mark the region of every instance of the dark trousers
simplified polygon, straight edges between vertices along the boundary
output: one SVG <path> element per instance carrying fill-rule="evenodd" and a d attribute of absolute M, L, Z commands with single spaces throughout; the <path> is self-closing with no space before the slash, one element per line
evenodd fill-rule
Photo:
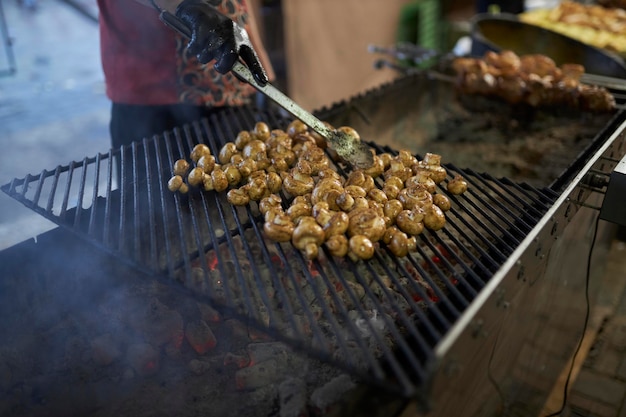
<path fill-rule="evenodd" d="M 209 107 L 188 105 L 182 104 L 150 106 L 113 103 L 111 112 L 110 129 L 112 148 L 117 149 L 135 142 L 161 134 L 165 132 L 224 110 L 224 107 Z M 142 169 L 136 172 L 136 178 L 130 167 L 122 171 L 122 164 L 120 158 L 115 157 L 115 167 L 119 181 L 124 182 L 127 187 L 132 187 L 133 182 L 145 182 L 145 174 Z M 128 159 L 125 164 L 130 164 Z M 139 163 L 144 163 L 140 159 Z"/>
<path fill-rule="evenodd" d="M 111 142 L 113 148 L 118 148 L 154 135 L 159 134 L 218 112 L 224 108 L 215 108 L 182 104 L 168 105 L 158 105 L 150 106 L 113 103 L 112 105 L 110 126 Z"/>

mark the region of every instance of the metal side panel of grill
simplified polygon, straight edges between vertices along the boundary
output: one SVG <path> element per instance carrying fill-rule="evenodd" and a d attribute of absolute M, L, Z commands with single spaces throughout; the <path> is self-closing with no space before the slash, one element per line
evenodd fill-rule
<path fill-rule="evenodd" d="M 586 316 L 594 306 L 593 288 L 602 285 L 603 264 L 602 260 L 615 233 L 615 225 L 599 221 L 599 210 L 602 204 L 611 172 L 626 153 L 626 122 L 622 121 L 581 168 L 540 221 L 519 245 L 436 348 L 437 366 L 423 402 L 418 402 L 415 415 L 439 416 L 460 415 L 483 416 L 551 415 L 559 410 L 544 404 L 550 393 L 561 393 L 565 388 L 560 378 L 572 365 L 573 357 L 585 331 Z"/>
<path fill-rule="evenodd" d="M 286 121 L 276 114 L 264 114 L 243 106 L 114 151 L 15 180 L 1 187 L 3 191 L 38 213 L 175 288 L 208 303 L 223 314 L 243 320 L 298 349 L 342 368 L 365 381 L 408 397 L 427 389 L 437 364 L 438 348 L 472 305 L 550 209 L 558 194 L 447 164 L 448 177 L 436 191 L 447 195 L 446 184 L 456 173 L 464 176 L 471 186 L 463 196 L 448 195 L 453 202 L 444 229 L 419 235 L 417 250 L 402 258 L 395 257 L 387 249 L 378 248 L 373 259 L 365 263 L 331 257 L 325 250 L 316 261 L 309 261 L 289 243 L 273 243 L 264 237 L 262 217 L 255 202 L 243 208 L 229 205 L 224 193 L 193 191 L 185 195 L 168 191 L 167 182 L 175 159 L 187 157 L 194 144 L 206 143 L 216 155 L 224 142 L 233 140 L 240 130 L 251 129 L 256 121 L 264 120 L 273 128 L 286 128 Z M 396 153 L 394 149 L 372 145 L 380 152 Z M 335 168 L 345 176 L 348 169 L 340 164 Z M 120 176 L 115 174 L 119 157 Z"/>

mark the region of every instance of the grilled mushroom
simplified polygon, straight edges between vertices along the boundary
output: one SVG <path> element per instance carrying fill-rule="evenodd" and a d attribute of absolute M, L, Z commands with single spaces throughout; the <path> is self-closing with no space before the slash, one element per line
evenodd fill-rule
<path fill-rule="evenodd" d="M 374 154 L 373 157 L 373 161 L 372 166 L 363 171 L 365 172 L 365 173 L 373 178 L 377 178 L 379 176 L 384 172 L 385 168 L 384 163 L 382 158 Z"/>
<path fill-rule="evenodd" d="M 203 169 L 199 168 L 200 167 L 196 167 L 190 171 L 187 178 L 188 183 L 192 186 L 199 186 L 203 181 L 204 173 Z"/>
<path fill-rule="evenodd" d="M 436 189 L 436 183 L 431 177 L 428 171 L 424 169 L 420 169 L 414 176 L 408 178 L 405 183 L 405 187 L 420 186 L 424 187 L 430 194 L 435 193 Z"/>
<path fill-rule="evenodd" d="M 374 256 L 375 250 L 374 246 L 372 242 L 367 236 L 361 235 L 353 235 L 349 240 L 349 250 L 348 255 L 354 260 L 366 260 L 370 259 Z"/>
<path fill-rule="evenodd" d="M 237 148 L 237 149 L 241 151 L 245 146 L 247 144 L 253 139 L 252 136 L 249 131 L 244 130 L 239 132 L 235 140 L 235 144 Z"/>
<path fill-rule="evenodd" d="M 447 176 L 447 172 L 445 168 L 440 165 L 441 161 L 441 155 L 436 154 L 432 153 L 426 153 L 422 161 L 421 161 L 416 165 L 414 165 L 414 171 L 417 176 L 419 170 L 425 170 L 433 181 L 438 184 L 444 180 Z"/>
<path fill-rule="evenodd" d="M 250 158 L 243 158 L 241 161 L 236 164 L 236 166 L 240 172 L 240 173 L 244 178 L 250 176 L 253 172 L 257 170 L 257 163 L 254 159 Z"/>
<path fill-rule="evenodd" d="M 253 133 L 255 138 L 262 141 L 266 141 L 270 136 L 270 129 L 268 125 L 264 122 L 257 122 L 254 127 Z"/>
<path fill-rule="evenodd" d="M 183 180 L 183 178 L 179 175 L 173 175 L 168 182 L 168 189 L 173 192 L 180 191 L 178 192 L 184 193 L 183 194 L 188 192 L 188 187 Z"/>
<path fill-rule="evenodd" d="M 398 194 L 397 199 L 402 202 L 404 208 L 409 210 L 418 207 L 426 207 L 432 204 L 433 200 L 432 194 L 424 187 L 418 184 L 418 185 L 407 188 L 402 189 Z"/>
<path fill-rule="evenodd" d="M 344 185 L 346 188 L 354 185 L 358 186 L 362 188 L 367 192 L 376 186 L 375 185 L 373 178 L 369 175 L 365 173 L 361 170 L 351 171 Z"/>
<path fill-rule="evenodd" d="M 413 175 L 413 171 L 410 167 L 406 167 L 402 162 L 396 159 L 392 159 L 390 162 L 388 167 L 383 174 L 383 176 L 386 181 L 391 177 L 397 177 L 404 183 L 409 177 Z"/>
<path fill-rule="evenodd" d="M 266 220 L 264 224 L 264 231 L 268 238 L 277 242 L 287 242 L 291 240 L 294 233 L 295 227 L 289 216 L 281 210 L 274 208 L 266 212 Z"/>
<path fill-rule="evenodd" d="M 238 184 L 241 180 L 242 176 L 240 172 L 237 167 L 231 164 L 229 164 L 222 167 L 222 171 L 223 170 L 229 185 L 234 186 Z"/>
<path fill-rule="evenodd" d="M 451 204 L 449 198 L 442 194 L 437 194 L 433 195 L 433 203 L 439 207 L 443 212 L 450 210 L 451 206 Z"/>
<path fill-rule="evenodd" d="M 298 134 L 306 132 L 308 128 L 303 122 L 297 119 L 295 120 L 294 120 L 288 125 L 287 129 L 287 133 L 292 139 L 296 137 Z"/>
<path fill-rule="evenodd" d="M 409 167 L 409 168 L 416 164 L 418 161 L 416 157 L 408 150 L 404 149 L 400 150 L 399 149 L 397 156 L 396 155 L 396 160 L 400 161 L 405 167 Z"/>
<path fill-rule="evenodd" d="M 228 142 L 224 144 L 220 150 L 218 155 L 218 159 L 221 164 L 225 164 L 230 162 L 232 156 L 239 152 L 234 142 Z"/>
<path fill-rule="evenodd" d="M 313 259 L 317 258 L 319 251 L 319 247 L 324 241 L 324 232 L 322 228 L 313 217 L 303 217 L 293 231 L 292 242 L 294 246 L 304 252 L 307 259 Z"/>
<path fill-rule="evenodd" d="M 410 235 L 416 236 L 422 233 L 424 229 L 424 225 L 423 221 L 425 216 L 425 212 L 421 208 L 417 208 L 412 210 L 404 210 L 399 213 L 396 218 L 396 224 L 400 230 Z"/>
<path fill-rule="evenodd" d="M 324 178 L 326 179 L 319 180 L 311 192 L 311 199 L 312 205 L 322 201 L 327 202 L 330 210 L 340 210 L 337 201 L 338 197 L 344 192 L 341 182 L 333 178 Z"/>
<path fill-rule="evenodd" d="M 311 193 L 315 185 L 315 182 L 311 175 L 310 166 L 304 161 L 302 161 L 287 174 L 283 180 L 283 187 L 285 191 L 292 195 L 296 196 Z"/>
<path fill-rule="evenodd" d="M 468 189 L 468 185 L 465 179 L 461 175 L 457 174 L 447 185 L 447 191 L 454 195 L 459 195 L 463 193 Z"/>
<path fill-rule="evenodd" d="M 194 163 L 198 163 L 197 162 L 202 156 L 211 154 L 210 149 L 207 145 L 203 144 L 199 144 L 195 145 L 191 152 L 190 157 Z"/>
<path fill-rule="evenodd" d="M 369 208 L 361 208 L 353 210 L 349 213 L 350 223 L 349 221 L 348 234 L 349 236 L 362 235 L 368 237 L 373 243 L 381 239 L 386 229 L 385 220 L 374 210 L 368 207 Z"/>
<path fill-rule="evenodd" d="M 253 139 L 244 146 L 242 153 L 245 158 L 250 158 L 256 161 L 263 158 L 267 157 L 266 153 L 267 149 L 266 144 L 262 141 L 257 139 Z"/>
<path fill-rule="evenodd" d="M 282 205 L 281 207 L 282 200 L 280 196 L 276 194 L 272 194 L 267 196 L 260 200 L 259 205 L 259 211 L 264 215 L 272 209 L 278 209 L 282 210 Z"/>
<path fill-rule="evenodd" d="M 266 177 L 266 181 L 267 187 L 271 194 L 272 193 L 277 193 L 281 190 L 282 186 L 282 177 L 278 174 L 275 172 L 268 172 Z"/>
<path fill-rule="evenodd" d="M 432 204 L 425 209 L 425 215 L 423 221 L 426 228 L 433 230 L 439 230 L 444 227 L 446 220 L 445 216 L 442 210 L 435 204 Z"/>
<path fill-rule="evenodd" d="M 196 163 L 196 166 L 202 169 L 206 174 L 210 174 L 214 168 L 216 164 L 216 161 L 214 156 L 212 155 L 208 155 L 204 154 L 206 155 L 201 156 Z"/>
<path fill-rule="evenodd" d="M 331 236 L 326 240 L 325 245 L 329 251 L 331 255 L 338 257 L 343 257 L 347 255 L 349 248 L 349 244 L 348 240 L 346 236 L 341 234 L 342 235 L 335 235 Z"/>
<path fill-rule="evenodd" d="M 187 173 L 190 167 L 190 165 L 188 161 L 184 159 L 179 159 L 177 160 L 176 160 L 173 167 L 173 171 L 174 175 L 185 176 Z"/>
<path fill-rule="evenodd" d="M 396 229 L 394 232 L 392 232 L 388 242 L 387 241 L 387 246 L 394 255 L 398 257 L 403 257 L 407 255 L 410 251 L 416 249 L 416 241 L 415 237 L 408 237 L 406 233 Z"/>
<path fill-rule="evenodd" d="M 264 171 L 257 171 L 248 178 L 248 194 L 251 200 L 255 201 L 259 201 L 265 197 L 269 196 L 271 194 L 267 186 L 266 175 Z"/>
<path fill-rule="evenodd" d="M 333 236 L 340 235 L 344 235 L 349 227 L 349 215 L 342 211 L 338 211 L 340 212 L 335 212 L 331 215 L 330 219 L 325 222 L 322 226 L 325 234 L 325 238 L 328 239 Z"/>
<path fill-rule="evenodd" d="M 355 200 L 353 196 L 346 191 L 343 191 L 336 199 L 336 203 L 341 210 L 346 211 L 350 211 L 353 207 L 355 203 Z"/>
<path fill-rule="evenodd" d="M 238 206 L 244 206 L 250 203 L 250 199 L 247 192 L 247 187 L 246 186 L 236 189 L 232 189 L 228 191 L 227 195 L 227 199 L 230 204 Z"/>
<path fill-rule="evenodd" d="M 219 192 L 223 191 L 227 189 L 229 184 L 226 175 L 223 170 L 219 167 L 215 167 L 210 175 L 211 177 L 213 188 L 215 191 Z"/>
<path fill-rule="evenodd" d="M 383 205 L 389 200 L 386 194 L 380 189 L 376 188 L 373 188 L 368 192 L 367 196 L 369 199 Z"/>
<path fill-rule="evenodd" d="M 308 162 L 311 167 L 311 175 L 317 175 L 321 171 L 329 168 L 330 162 L 328 158 L 322 149 L 316 146 L 306 149 L 300 156 L 301 159 Z"/>
<path fill-rule="evenodd" d="M 386 202 L 383 207 L 383 211 L 384 215 L 390 218 L 394 223 L 397 216 L 404 208 L 402 204 L 399 200 L 395 199 L 391 199 Z"/>
<path fill-rule="evenodd" d="M 308 217 L 312 215 L 312 208 L 310 204 L 306 202 L 300 202 L 291 205 L 287 210 L 287 213 L 294 223 L 298 224 L 300 219 L 303 217 Z"/>

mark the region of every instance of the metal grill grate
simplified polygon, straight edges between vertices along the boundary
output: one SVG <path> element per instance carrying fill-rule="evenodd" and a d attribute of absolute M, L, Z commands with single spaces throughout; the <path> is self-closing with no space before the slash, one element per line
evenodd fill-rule
<path fill-rule="evenodd" d="M 225 315 L 239 318 L 311 355 L 336 365 L 366 381 L 405 395 L 411 395 L 427 380 L 436 345 L 554 201 L 557 194 L 446 164 L 449 179 L 458 172 L 468 180 L 471 188 L 461 196 L 449 196 L 452 202 L 445 228 L 435 233 L 427 231 L 418 237 L 418 250 L 400 259 L 381 247 L 368 263 L 334 258 L 325 251 L 313 262 L 307 260 L 289 243 L 275 243 L 265 239 L 262 229 L 263 219 L 255 203 L 244 208 L 229 205 L 223 193 L 193 191 L 186 195 L 170 193 L 166 184 L 174 160 L 187 156 L 196 143 L 206 143 L 216 155 L 224 142 L 232 140 L 240 130 L 251 129 L 256 121 L 264 120 L 272 127 L 286 127 L 287 121 L 274 113 L 261 113 L 249 107 L 228 110 L 201 121 L 122 148 L 10 182 L 2 190 L 35 211 L 142 270 L 209 303 Z M 389 148 L 374 147 L 379 152 L 396 152 Z M 346 167 L 336 166 L 339 172 L 346 175 Z M 115 175 L 118 158 L 121 176 Z M 438 191 L 446 194 L 444 181 Z"/>

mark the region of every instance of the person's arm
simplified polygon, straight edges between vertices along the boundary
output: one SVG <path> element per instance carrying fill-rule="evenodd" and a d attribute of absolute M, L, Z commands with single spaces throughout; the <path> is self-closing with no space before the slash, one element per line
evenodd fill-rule
<path fill-rule="evenodd" d="M 245 29 L 229 18 L 219 12 L 213 7 L 202 0 L 135 0 L 141 3 L 156 8 L 161 11 L 166 11 L 179 18 L 191 31 L 192 35 L 186 49 L 196 56 L 200 62 L 207 63 L 215 59 L 214 68 L 221 73 L 227 73 L 239 58 L 243 60 L 250 70 L 259 84 L 264 86 L 268 81 L 268 77 L 249 38 Z"/>

